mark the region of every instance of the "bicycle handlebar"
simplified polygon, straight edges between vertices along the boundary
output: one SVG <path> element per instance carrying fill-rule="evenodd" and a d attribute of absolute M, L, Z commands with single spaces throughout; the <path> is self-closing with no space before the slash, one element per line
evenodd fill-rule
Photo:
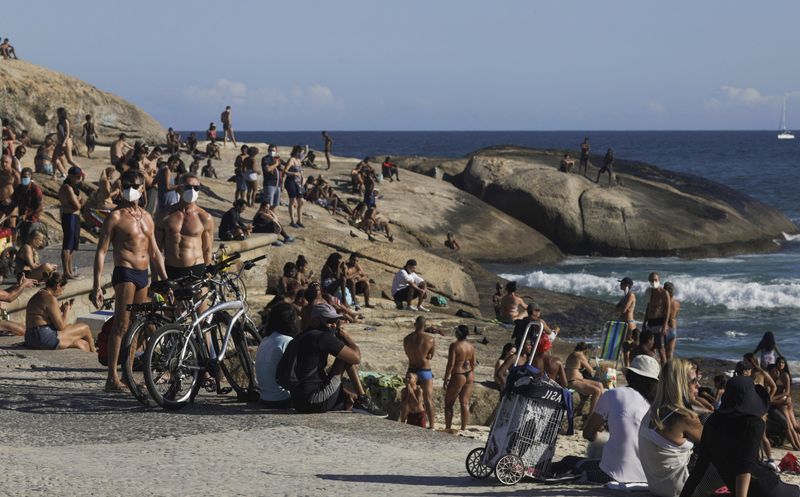
<path fill-rule="evenodd" d="M 241 257 L 241 254 L 238 252 L 234 252 L 226 259 L 216 264 L 211 265 L 207 267 L 206 272 L 209 274 L 213 275 L 217 274 L 221 270 L 226 268 L 233 264 L 233 262 Z"/>

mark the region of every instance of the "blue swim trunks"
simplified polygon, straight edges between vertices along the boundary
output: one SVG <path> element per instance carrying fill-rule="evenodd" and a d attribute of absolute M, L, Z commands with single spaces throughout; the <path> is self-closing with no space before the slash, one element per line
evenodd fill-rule
<path fill-rule="evenodd" d="M 433 374 L 430 369 L 412 368 L 408 368 L 408 372 L 414 373 L 418 376 L 418 381 L 420 384 L 429 381 L 433 381 Z"/>

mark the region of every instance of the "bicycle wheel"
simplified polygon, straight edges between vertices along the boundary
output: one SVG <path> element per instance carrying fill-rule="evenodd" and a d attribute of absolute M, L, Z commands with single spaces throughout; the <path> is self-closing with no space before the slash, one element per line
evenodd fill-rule
<path fill-rule="evenodd" d="M 150 339 L 146 350 L 144 364 L 144 374 L 147 387 L 150 396 L 157 404 L 166 409 L 173 410 L 180 409 L 190 402 L 200 388 L 202 375 L 205 370 L 205 366 L 198 354 L 197 345 L 193 336 L 185 336 L 186 331 L 184 327 L 177 324 L 168 324 L 157 330 L 155 335 Z"/>
<path fill-rule="evenodd" d="M 142 314 L 132 323 L 123 339 L 121 356 L 122 360 L 122 380 L 128 387 L 136 400 L 145 405 L 150 405 L 150 399 L 145 382 L 143 361 L 149 339 L 154 335 L 156 330 L 168 323 L 168 319 L 156 314 Z"/>
<path fill-rule="evenodd" d="M 240 397 L 247 396 L 249 392 L 253 390 L 256 385 L 255 358 L 261 339 L 254 325 L 248 320 L 241 319 L 234 327 L 231 334 L 225 356 L 220 362 L 221 369 L 229 384 Z M 224 334 L 227 330 L 227 325 L 216 327 L 215 332 L 220 334 L 215 337 L 216 351 L 221 350 Z M 226 316 L 228 320 L 231 318 Z"/>

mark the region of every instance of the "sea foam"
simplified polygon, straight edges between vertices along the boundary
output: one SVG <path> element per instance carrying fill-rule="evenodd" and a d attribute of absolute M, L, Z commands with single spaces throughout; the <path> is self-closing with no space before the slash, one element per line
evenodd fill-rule
<path fill-rule="evenodd" d="M 752 282 L 740 279 L 717 277 L 698 277 L 685 275 L 670 275 L 668 279 L 674 283 L 676 288 L 676 297 L 683 302 L 706 306 L 721 306 L 734 310 L 764 308 L 800 308 L 800 280 L 785 280 L 763 283 Z M 505 274 L 500 276 L 510 280 L 515 280 L 526 286 L 571 294 L 605 296 L 622 296 L 616 276 L 600 276 L 584 273 L 547 273 L 539 270 L 523 275 Z M 646 289 L 645 284 L 636 284 L 633 289 L 638 296 L 643 296 Z"/>

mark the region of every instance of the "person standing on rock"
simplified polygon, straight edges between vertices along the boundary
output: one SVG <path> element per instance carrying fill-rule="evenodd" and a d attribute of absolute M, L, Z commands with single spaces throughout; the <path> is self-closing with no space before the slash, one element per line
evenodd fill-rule
<path fill-rule="evenodd" d="M 324 152 L 326 160 L 327 166 L 327 170 L 330 170 L 331 166 L 330 153 L 331 155 L 333 142 L 327 131 L 322 131 L 322 135 L 324 139 Z"/>
<path fill-rule="evenodd" d="M 68 176 L 59 189 L 60 217 L 63 234 L 61 258 L 63 266 L 64 276 L 69 279 L 77 278 L 73 261 L 74 251 L 78 250 L 80 234 L 80 211 L 86 199 L 81 197 L 79 186 L 84 177 L 83 171 L 77 167 L 71 167 L 68 171 Z"/>
<path fill-rule="evenodd" d="M 605 172 L 609 173 L 608 174 L 608 186 L 612 186 L 611 185 L 613 174 L 614 152 L 610 147 L 604 157 L 603 163 L 603 167 L 599 170 L 596 178 L 595 183 L 599 183 L 600 176 Z"/>
<path fill-rule="evenodd" d="M 223 126 L 223 146 L 227 145 L 227 141 L 229 137 L 234 146 L 238 146 L 234 136 L 234 131 L 232 125 L 232 115 L 230 106 L 226 106 L 225 110 L 221 113 L 220 120 Z"/>
<path fill-rule="evenodd" d="M 517 288 L 517 284 L 514 280 L 506 284 L 506 294 L 502 297 L 500 302 L 501 312 L 501 322 L 505 324 L 514 324 L 515 320 L 519 319 L 521 313 L 520 308 L 526 309 L 526 304 L 523 299 L 516 295 Z"/>
<path fill-rule="evenodd" d="M 73 167 L 79 167 L 73 158 L 73 145 L 71 125 L 69 121 L 65 108 L 58 108 L 57 111 L 58 122 L 57 127 L 57 136 L 56 147 L 54 153 L 53 162 L 64 178 L 66 175 L 66 165 Z M 61 159 L 63 157 L 66 163 Z"/>
<path fill-rule="evenodd" d="M 591 150 L 589 140 L 586 136 L 580 146 L 580 153 L 579 172 L 585 176 L 588 171 L 589 158 L 590 150 Z"/>
<path fill-rule="evenodd" d="M 144 191 L 144 177 L 139 171 L 130 170 L 121 175 L 122 201 L 107 217 L 100 231 L 94 262 L 93 285 L 91 297 L 94 304 L 98 309 L 102 307 L 103 301 L 102 279 L 106 253 L 111 245 L 113 249 L 114 268 L 111 281 L 114 291 L 115 302 L 112 332 L 108 341 L 108 375 L 105 387 L 106 392 L 122 392 L 127 389 L 120 380 L 117 368 L 122 338 L 130 323 L 130 311 L 126 310 L 129 304 L 146 302 L 149 283 L 148 270 L 149 265 L 159 279 L 167 279 L 163 257 L 156 242 L 154 224 L 151 215 L 137 204 Z"/>
<path fill-rule="evenodd" d="M 447 366 L 443 380 L 443 387 L 445 391 L 444 407 L 445 411 L 445 430 L 451 432 L 455 401 L 459 399 L 461 410 L 461 430 L 465 430 L 469 420 L 469 408 L 474 382 L 474 370 L 477 365 L 476 355 L 474 346 L 467 339 L 469 332 L 469 328 L 463 324 L 456 327 L 456 341 L 449 346 Z"/>
<path fill-rule="evenodd" d="M 120 167 L 122 162 L 128 151 L 134 149 L 131 145 L 127 143 L 126 139 L 127 137 L 125 133 L 121 133 L 118 137 L 118 139 L 113 142 L 110 148 L 110 160 L 111 164 L 117 167 Z"/>
<path fill-rule="evenodd" d="M 424 407 L 428 421 L 427 426 L 433 431 L 435 422 L 435 416 L 433 400 L 433 374 L 431 370 L 431 361 L 435 355 L 435 339 L 425 332 L 426 319 L 422 316 L 417 316 L 415 323 L 415 331 L 404 337 L 403 344 L 404 350 L 408 360 L 408 368 L 407 373 L 414 373 L 417 377 L 418 383 L 422 389 Z"/>
<path fill-rule="evenodd" d="M 671 312 L 671 299 L 669 293 L 665 289 L 660 287 L 660 278 L 658 274 L 654 272 L 649 275 L 650 288 L 647 291 L 645 297 L 648 302 L 644 318 L 644 328 L 652 332 L 655 340 L 654 347 L 658 354 L 660 362 L 663 364 L 666 360 L 666 356 L 664 348 L 664 341 L 667 333 L 669 317 Z"/>
<path fill-rule="evenodd" d="M 204 276 L 207 265 L 212 264 L 212 254 L 214 222 L 211 215 L 197 205 L 200 188 L 200 181 L 196 176 L 189 174 L 181 176 L 181 184 L 179 188 L 181 199 L 178 203 L 160 212 L 156 220 L 156 241 L 160 249 L 164 250 L 164 261 L 167 277 L 174 280 L 190 274 L 198 279 Z"/>
<path fill-rule="evenodd" d="M 85 115 L 85 121 L 83 127 L 82 135 L 84 138 L 87 149 L 87 158 L 91 159 L 91 155 L 94 151 L 96 146 L 96 141 L 97 135 L 95 125 L 90 114 Z"/>
<path fill-rule="evenodd" d="M 304 201 L 303 197 L 304 193 L 303 168 L 302 163 L 303 155 L 303 148 L 299 145 L 295 145 L 292 150 L 290 158 L 286 165 L 285 170 L 286 178 L 284 183 L 289 199 L 289 203 L 288 207 L 290 220 L 290 226 L 294 228 L 304 228 L 302 221 L 302 209 Z"/>
<path fill-rule="evenodd" d="M 31 169 L 26 167 L 22 171 L 20 178 L 20 184 L 15 187 L 13 194 L 13 205 L 17 210 L 17 214 L 16 233 L 18 242 L 25 243 L 28 238 L 28 234 L 39 227 L 41 216 L 44 211 L 44 197 L 42 189 L 33 181 Z"/>
<path fill-rule="evenodd" d="M 266 197 L 265 201 L 270 204 L 273 208 L 277 208 L 280 204 L 280 198 L 284 175 L 283 166 L 278 151 L 278 147 L 273 144 L 269 145 L 267 154 L 261 159 L 261 166 L 263 177 L 263 192 Z"/>

